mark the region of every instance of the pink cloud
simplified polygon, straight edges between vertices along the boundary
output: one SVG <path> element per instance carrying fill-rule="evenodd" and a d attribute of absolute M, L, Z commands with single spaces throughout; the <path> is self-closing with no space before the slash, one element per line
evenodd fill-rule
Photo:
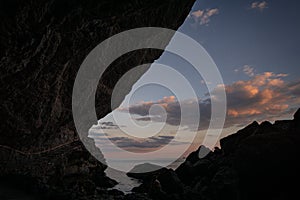
<path fill-rule="evenodd" d="M 251 77 L 254 76 L 254 68 L 248 65 L 245 65 L 243 68 L 243 72 L 247 75 Z"/>
<path fill-rule="evenodd" d="M 200 24 L 201 25 L 206 25 L 210 22 L 210 18 L 215 15 L 219 13 L 219 10 L 216 8 L 212 8 L 214 9 L 198 10 L 193 12 L 189 15 L 195 20 L 195 22 Z"/>
<path fill-rule="evenodd" d="M 232 84 L 226 86 L 226 91 L 228 98 L 228 114 L 233 117 L 248 116 L 253 115 L 264 114 L 270 114 L 275 112 L 279 113 L 285 111 L 289 107 L 289 103 L 295 94 L 289 93 L 289 83 L 286 83 L 285 81 L 278 77 L 278 75 L 271 72 L 266 72 L 264 73 L 253 76 L 250 80 L 244 81 L 239 81 Z"/>
<path fill-rule="evenodd" d="M 262 11 L 267 8 L 268 4 L 266 1 L 261 1 L 263 2 L 253 2 L 251 5 L 251 9 L 257 9 L 261 11 Z"/>
<path fill-rule="evenodd" d="M 199 10 L 192 12 L 191 15 L 197 18 L 199 18 L 203 16 L 204 12 L 204 10 Z"/>

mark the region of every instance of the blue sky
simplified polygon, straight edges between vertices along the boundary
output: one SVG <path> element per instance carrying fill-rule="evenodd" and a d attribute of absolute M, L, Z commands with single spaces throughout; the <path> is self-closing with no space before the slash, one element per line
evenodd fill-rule
<path fill-rule="evenodd" d="M 190 27 L 191 19 L 187 19 L 186 23 L 180 28 L 181 31 L 191 36 L 202 44 L 214 59 L 222 74 L 225 83 L 230 83 L 241 78 L 232 74 L 234 69 L 247 65 L 253 66 L 258 72 L 271 71 L 277 73 L 290 73 L 290 79 L 298 78 L 300 70 L 299 66 L 300 38 L 300 28 L 299 13 L 300 1 L 292 0 L 287 1 L 281 0 L 266 1 L 266 8 L 262 10 L 255 8 L 251 10 L 251 6 L 254 1 L 248 1 L 232 0 L 228 1 L 220 0 L 208 0 L 200 1 L 198 0 L 193 7 L 193 11 L 216 8 L 218 9 L 218 14 L 212 16 L 210 22 L 205 26 L 198 26 L 194 29 Z"/>
<path fill-rule="evenodd" d="M 300 45 L 300 2 L 295 0 L 268 0 L 264 1 L 218 0 L 197 0 L 179 31 L 186 34 L 194 39 L 202 45 L 214 60 L 224 80 L 224 85 L 220 86 L 226 90 L 227 96 L 227 116 L 222 137 L 234 132 L 254 120 L 262 121 L 267 119 L 272 121 L 285 118 L 290 118 L 292 114 L 300 104 L 300 63 L 299 59 Z M 111 114 L 101 120 L 97 128 L 91 129 L 94 135 L 100 129 L 110 137 L 115 144 L 130 151 L 143 152 L 147 150 L 152 151 L 170 143 L 174 137 L 174 132 L 178 131 L 188 135 L 193 129 L 188 123 L 178 129 L 180 115 L 177 109 L 178 105 L 176 95 L 165 88 L 154 85 L 149 85 L 136 90 L 139 86 L 151 81 L 154 77 L 174 81 L 174 76 L 166 73 L 154 64 L 134 86 L 132 92 L 124 99 L 131 104 L 114 111 L 115 115 L 119 117 L 118 125 L 102 124 L 108 122 L 116 123 Z M 211 97 L 206 95 L 208 91 L 206 85 L 211 83 L 204 83 L 201 77 L 188 62 L 172 54 L 166 52 L 155 62 L 169 66 L 179 72 L 190 82 L 200 101 L 199 105 L 201 112 L 201 120 L 195 147 L 199 146 L 203 140 L 209 119 L 210 113 L 209 107 Z M 121 131 L 134 132 L 129 122 L 131 119 L 136 124 L 145 128 L 145 134 L 154 130 L 153 128 L 147 128 L 150 122 L 158 126 L 162 126 L 160 119 L 150 118 L 149 111 L 152 105 L 160 106 L 161 109 L 166 109 L 167 121 L 161 131 L 161 135 L 153 135 L 148 141 L 144 139 L 138 140 Z M 186 144 L 184 135 L 180 141 L 173 141 L 170 152 L 175 152 L 180 144 Z M 187 100 L 191 98 L 185 88 L 181 88 L 181 93 L 185 95 Z M 215 98 L 218 98 L 218 87 L 211 91 Z M 143 135 L 142 131 L 137 131 L 136 136 Z M 122 154 L 116 150 L 118 156 Z"/>
<path fill-rule="evenodd" d="M 297 0 L 291 0 L 287 2 L 282 0 L 270 1 L 266 1 L 266 6 L 263 10 L 256 8 L 251 8 L 253 1 L 247 1 L 233 0 L 229 1 L 219 0 L 198 0 L 193 7 L 191 13 L 204 10 L 218 9 L 218 13 L 210 17 L 208 23 L 201 25 L 194 20 L 193 17 L 188 17 L 179 30 L 196 40 L 203 46 L 213 59 L 222 75 L 225 84 L 230 84 L 239 80 L 246 80 L 249 78 L 246 74 L 240 73 L 235 73 L 235 70 L 241 70 L 246 65 L 251 66 L 257 74 L 269 71 L 276 73 L 286 73 L 290 75 L 285 79 L 294 80 L 299 78 L 300 69 L 299 65 L 300 39 L 300 25 L 298 9 L 300 4 Z M 199 87 L 198 83 L 201 78 L 185 60 L 166 52 L 156 62 L 170 66 L 179 71 L 184 75 L 192 82 L 201 97 L 206 92 L 204 85 Z M 159 92 L 149 92 L 148 96 L 143 94 L 144 100 L 156 98 L 161 98 L 163 95 Z M 256 1 L 260 3 L 265 1 Z"/>

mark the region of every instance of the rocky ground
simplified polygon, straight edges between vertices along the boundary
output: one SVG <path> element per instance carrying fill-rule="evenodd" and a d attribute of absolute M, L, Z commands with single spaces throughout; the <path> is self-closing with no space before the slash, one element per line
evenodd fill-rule
<path fill-rule="evenodd" d="M 297 182 L 300 177 L 299 167 L 300 147 L 300 108 L 295 114 L 293 120 L 276 121 L 273 125 L 267 121 L 260 124 L 254 122 L 243 129 L 221 140 L 221 149 L 217 148 L 200 160 L 198 156 L 199 149 L 189 155 L 184 163 L 175 170 L 164 168 L 151 173 L 139 174 L 129 173 L 128 175 L 143 181 L 142 185 L 132 190 L 142 194 L 147 193 L 151 199 L 184 199 L 189 200 L 196 199 L 215 200 L 228 199 L 232 200 L 269 199 L 294 199 L 298 192 L 297 188 L 298 186 Z"/>

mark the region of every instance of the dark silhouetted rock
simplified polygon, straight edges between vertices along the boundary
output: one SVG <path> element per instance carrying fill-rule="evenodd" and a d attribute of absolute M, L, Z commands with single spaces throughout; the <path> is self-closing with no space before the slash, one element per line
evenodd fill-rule
<path fill-rule="evenodd" d="M 248 136 L 253 135 L 259 126 L 259 125 L 256 121 L 254 122 L 243 129 L 238 131 L 237 133 L 230 135 L 220 140 L 220 144 L 223 151 L 227 154 L 229 154 L 235 151 L 235 149 L 239 146 L 241 141 L 245 138 L 250 137 Z"/>
<path fill-rule="evenodd" d="M 1 95 L 0 110 L 0 178 L 9 175 L 27 176 L 36 180 L 36 186 L 40 188 L 43 194 L 56 195 L 69 195 L 68 199 L 79 199 L 93 195 L 95 187 L 108 187 L 113 184 L 105 175 L 104 170 L 106 169 L 105 160 L 94 144 L 94 140 L 87 138 L 89 128 L 97 121 L 84 124 L 85 139 L 95 150 L 102 163 L 89 154 L 79 139 L 75 129 L 72 114 L 72 94 L 74 81 L 78 70 L 81 64 L 90 51 L 101 42 L 113 35 L 129 29 L 146 26 L 171 28 L 177 30 L 188 14 L 195 0 L 182 1 L 178 0 L 130 0 L 126 1 L 118 0 L 87 0 L 34 0 L 30 1 L 10 0 L 2 0 L 0 4 L 0 33 L 0 66 L 1 82 L 0 91 Z M 161 50 L 142 49 L 122 56 L 110 65 L 99 82 L 96 97 L 95 108 L 99 119 L 105 116 L 111 111 L 111 94 L 115 85 L 121 76 L 134 67 L 146 63 L 151 63 L 161 55 Z M 128 88 L 124 88 L 124 96 L 129 92 L 131 85 L 141 76 L 137 76 L 131 80 Z"/>
<path fill-rule="evenodd" d="M 299 122 L 300 120 L 300 107 L 296 112 L 293 117 L 294 117 L 294 120 L 295 122 Z"/>
<path fill-rule="evenodd" d="M 216 148 L 214 152 L 210 152 L 206 157 L 202 158 L 197 157 L 199 149 L 188 156 L 185 162 L 178 167 L 175 171 L 183 185 L 183 190 L 176 191 L 172 188 L 163 190 L 168 187 L 161 183 L 161 192 L 151 196 L 155 199 L 181 199 L 194 200 L 198 199 L 213 200 L 245 200 L 260 199 L 258 200 L 273 199 L 279 200 L 292 199 L 298 195 L 297 182 L 300 177 L 300 166 L 298 159 L 300 156 L 300 134 L 297 128 L 297 117 L 293 120 L 287 120 L 277 121 L 273 124 L 265 121 L 259 125 L 256 121 L 240 131 L 221 140 L 221 149 Z M 177 181 L 172 181 L 168 179 L 174 176 L 165 170 L 160 173 L 157 178 L 167 176 L 166 181 L 177 185 Z M 145 184 L 144 188 L 150 187 Z"/>
<path fill-rule="evenodd" d="M 273 126 L 275 129 L 279 130 L 279 132 L 286 132 L 290 130 L 291 128 L 291 124 L 290 120 L 278 120 L 277 122 L 276 120 Z"/>
<path fill-rule="evenodd" d="M 183 163 L 175 170 L 178 176 L 183 183 L 187 185 L 190 185 L 197 176 L 201 176 L 204 173 L 206 173 L 206 171 L 211 164 L 211 161 L 207 159 L 204 159 L 210 156 L 211 152 L 209 149 L 203 146 L 200 146 L 197 150 L 189 154 L 189 156 L 187 157 L 185 162 Z M 201 159 L 199 157 L 199 151 L 202 149 L 204 149 L 204 151 L 208 152 L 205 158 Z"/>
<path fill-rule="evenodd" d="M 164 171 L 160 174 L 159 174 L 157 178 L 161 185 L 163 191 L 170 194 L 171 193 L 182 193 L 184 188 L 184 186 L 178 177 L 176 173 L 171 169 L 166 170 L 168 171 Z"/>
<path fill-rule="evenodd" d="M 266 122 L 259 124 L 255 122 L 240 131 L 221 140 L 221 151 L 224 151 L 224 154 L 217 152 L 218 156 L 212 156 L 214 153 L 206 158 L 199 160 L 205 160 L 209 158 L 213 164 L 206 170 L 206 174 L 204 174 L 190 183 L 190 186 L 193 188 L 194 192 L 198 192 L 200 197 L 206 199 L 240 199 L 244 200 L 257 199 L 291 199 L 293 195 L 297 194 L 296 184 L 292 181 L 300 178 L 299 168 L 300 170 L 300 165 L 297 159 L 300 155 L 300 140 L 299 131 L 293 128 L 295 134 L 289 134 L 291 131 L 291 127 L 296 126 L 296 116 L 294 120 L 288 120 L 278 121 L 273 124 Z M 190 172 L 188 176 L 196 176 L 196 172 Z"/>
<path fill-rule="evenodd" d="M 176 170 L 176 172 L 177 174 L 180 179 L 184 184 L 189 185 L 191 184 L 194 177 L 192 171 L 192 163 L 190 161 L 186 161 L 180 165 Z"/>
<path fill-rule="evenodd" d="M 142 164 L 134 166 L 134 168 L 127 173 L 127 176 L 135 178 L 141 180 L 145 181 L 150 179 L 154 176 L 156 176 L 162 171 L 167 170 L 167 169 L 160 166 L 148 163 L 143 163 L 145 164 Z"/>
<path fill-rule="evenodd" d="M 300 110 L 299 108 L 295 114 L 294 115 L 293 125 L 292 123 L 291 128 L 290 133 L 295 134 L 299 134 L 300 130 Z"/>

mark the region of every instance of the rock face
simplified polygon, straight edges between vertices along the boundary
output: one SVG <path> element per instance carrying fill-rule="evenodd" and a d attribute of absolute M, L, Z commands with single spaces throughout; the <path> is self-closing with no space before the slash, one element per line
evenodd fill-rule
<path fill-rule="evenodd" d="M 188 156 L 185 162 L 176 169 L 174 174 L 165 169 L 154 177 L 161 182 L 161 188 L 155 192 L 148 190 L 149 195 L 154 199 L 183 199 L 228 200 L 274 199 L 278 200 L 291 199 L 298 194 L 298 186 L 297 182 L 300 177 L 300 165 L 298 160 L 300 156 L 300 136 L 299 109 L 294 116 L 293 120 L 276 121 L 273 125 L 269 122 L 264 122 L 260 124 L 254 122 L 240 131 L 221 140 L 221 149 L 217 148 L 202 159 L 198 158 L 199 149 Z M 145 192 L 145 184 L 134 190 L 138 192 Z M 164 180 L 168 180 L 168 184 L 163 184 Z M 173 181 L 177 179 L 181 180 L 179 181 Z"/>
<path fill-rule="evenodd" d="M 140 1 L 134 0 L 123 1 L 119 0 L 94 0 L 88 1 L 80 0 L 76 1 L 66 0 L 34 0 L 30 1 L 12 0 L 5 0 L 0 2 L 0 14 L 1 18 L 0 27 L 0 71 L 1 91 L 0 114 L 0 181 L 9 180 L 13 183 L 17 181 L 26 185 L 30 185 L 29 189 L 40 192 L 51 198 L 56 197 L 78 199 L 85 196 L 94 194 L 97 187 L 109 187 L 116 183 L 105 176 L 104 171 L 106 167 L 91 156 L 85 149 L 78 137 L 73 122 L 71 101 L 73 84 L 78 70 L 83 60 L 92 49 L 102 41 L 115 34 L 128 29 L 147 26 L 165 27 L 176 30 L 183 22 L 192 7 L 194 0 L 183 1 L 179 0 L 144 0 Z M 99 119 L 110 112 L 110 100 L 112 89 L 120 77 L 128 70 L 143 63 L 151 63 L 161 55 L 162 51 L 156 50 L 140 50 L 126 54 L 116 60 L 105 73 L 99 83 L 96 98 L 96 108 Z M 92 123 L 86 126 L 91 127 Z"/>

